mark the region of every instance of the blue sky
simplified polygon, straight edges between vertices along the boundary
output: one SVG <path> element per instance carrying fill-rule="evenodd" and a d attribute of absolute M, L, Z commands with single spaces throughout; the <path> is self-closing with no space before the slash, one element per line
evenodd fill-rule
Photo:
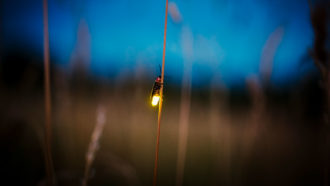
<path fill-rule="evenodd" d="M 241 84 L 249 76 L 259 74 L 259 66 L 262 50 L 270 34 L 280 27 L 284 30 L 283 37 L 274 57 L 273 71 L 271 79 L 275 84 L 284 84 L 298 78 L 302 73 L 299 69 L 301 59 L 312 45 L 313 41 L 313 33 L 309 19 L 309 10 L 307 1 L 295 0 L 279 0 L 275 1 L 257 0 L 176 0 L 175 2 L 183 19 L 181 23 L 177 24 L 170 19 L 168 23 L 166 63 L 166 74 L 175 80 L 182 77 L 183 64 L 186 60 L 182 50 L 182 29 L 187 27 L 191 34 L 192 46 L 192 69 L 193 83 L 197 84 L 209 81 L 216 73 L 227 84 Z M 140 64 L 158 74 L 158 65 L 161 64 L 163 41 L 165 4 L 165 0 L 122 0 L 118 1 L 110 0 L 89 0 L 79 1 L 49 0 L 49 21 L 51 54 L 53 58 L 52 62 L 65 66 L 69 64 L 76 47 L 78 27 L 82 19 L 86 23 L 90 37 L 90 69 L 92 73 L 104 75 L 111 73 L 116 73 L 128 68 L 133 69 Z M 3 5 L 3 32 L 6 45 L 17 45 L 21 43 L 30 48 L 42 51 L 42 1 L 4 0 Z"/>

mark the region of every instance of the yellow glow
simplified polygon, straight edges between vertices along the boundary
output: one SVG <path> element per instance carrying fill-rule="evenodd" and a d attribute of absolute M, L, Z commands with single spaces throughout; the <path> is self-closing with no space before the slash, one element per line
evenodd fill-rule
<path fill-rule="evenodd" d="M 158 95 L 154 95 L 152 98 L 152 106 L 157 106 L 158 103 L 160 99 L 160 96 Z"/>

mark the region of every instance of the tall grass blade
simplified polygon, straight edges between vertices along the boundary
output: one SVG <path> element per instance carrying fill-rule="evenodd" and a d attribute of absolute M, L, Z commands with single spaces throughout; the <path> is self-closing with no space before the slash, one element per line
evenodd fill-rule
<path fill-rule="evenodd" d="M 47 184 L 50 185 L 55 185 L 54 171 L 52 159 L 51 146 L 51 99 L 50 78 L 50 69 L 49 48 L 49 41 L 48 20 L 48 2 L 47 0 L 43 0 L 43 21 L 44 43 L 44 85 L 45 106 L 45 160 L 46 166 L 47 180 Z"/>
<path fill-rule="evenodd" d="M 89 174 L 91 166 L 95 158 L 97 150 L 99 149 L 99 143 L 104 127 L 106 119 L 104 107 L 100 106 L 99 107 L 97 111 L 97 121 L 94 130 L 92 134 L 91 139 L 86 156 L 86 162 L 84 176 L 82 183 L 82 186 L 87 186 L 88 181 L 89 177 Z"/>
<path fill-rule="evenodd" d="M 157 177 L 158 165 L 159 151 L 160 125 L 162 112 L 163 96 L 163 92 L 164 74 L 165 60 L 166 42 L 167 23 L 168 5 L 168 0 L 166 0 L 165 18 L 164 35 L 163 55 L 162 60 L 162 64 L 161 81 L 161 85 L 162 85 L 160 89 L 160 98 L 158 116 L 157 135 L 156 145 L 155 160 L 154 171 L 153 182 L 153 186 L 156 186 L 157 184 Z"/>

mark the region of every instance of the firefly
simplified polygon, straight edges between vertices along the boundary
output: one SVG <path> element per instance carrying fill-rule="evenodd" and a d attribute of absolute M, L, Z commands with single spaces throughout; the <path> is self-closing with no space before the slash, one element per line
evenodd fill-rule
<path fill-rule="evenodd" d="M 153 107 L 157 106 L 161 98 L 160 97 L 160 90 L 162 85 L 161 80 L 161 76 L 158 76 L 155 81 L 152 89 L 151 96 L 151 102 L 152 106 L 155 106 Z"/>

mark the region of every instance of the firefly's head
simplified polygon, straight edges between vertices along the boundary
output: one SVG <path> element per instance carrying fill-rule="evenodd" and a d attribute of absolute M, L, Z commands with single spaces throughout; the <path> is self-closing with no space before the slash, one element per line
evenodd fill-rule
<path fill-rule="evenodd" d="M 160 83 L 161 83 L 161 76 L 158 76 L 155 81 L 155 82 Z"/>

